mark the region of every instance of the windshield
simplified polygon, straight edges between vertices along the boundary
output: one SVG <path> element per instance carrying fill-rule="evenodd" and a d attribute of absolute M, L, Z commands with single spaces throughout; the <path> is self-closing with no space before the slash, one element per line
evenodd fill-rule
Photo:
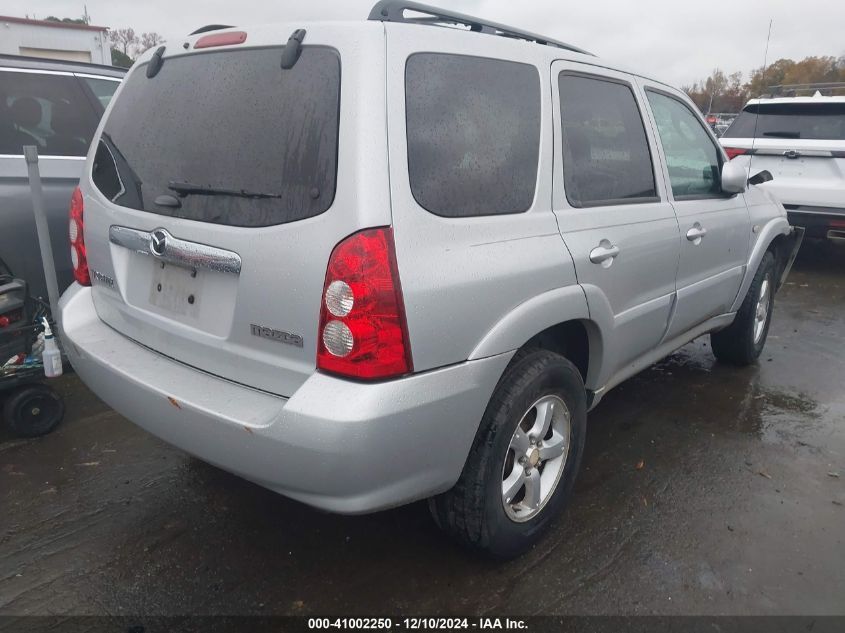
<path fill-rule="evenodd" d="M 754 138 L 756 120 L 756 138 L 782 138 L 824 140 L 845 140 L 845 103 L 775 103 L 746 106 L 723 136 L 727 138 Z M 756 116 L 759 110 L 759 118 Z"/>
<path fill-rule="evenodd" d="M 196 54 L 166 59 L 158 74 L 148 79 L 144 67 L 133 72 L 114 102 L 98 146 L 93 172 L 94 183 L 103 194 L 118 205 L 174 217 L 228 225 L 252 227 L 280 224 L 319 215 L 331 205 L 335 192 L 339 115 L 340 61 L 337 52 L 327 47 L 304 47 L 301 56 L 292 69 L 280 68 L 281 48 L 246 49 Z"/>

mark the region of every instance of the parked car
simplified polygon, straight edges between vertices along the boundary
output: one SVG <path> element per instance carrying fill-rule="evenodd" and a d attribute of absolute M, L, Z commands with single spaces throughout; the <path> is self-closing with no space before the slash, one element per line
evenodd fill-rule
<path fill-rule="evenodd" d="M 47 215 L 60 290 L 64 290 L 73 280 L 73 270 L 67 244 L 67 209 L 71 194 L 84 168 L 84 159 L 103 111 L 125 73 L 124 69 L 87 64 L 4 55 L 0 55 L 0 202 L 0 256 L 16 276 L 27 280 L 33 295 L 46 297 L 47 293 L 36 232 L 27 173 L 22 146 L 37 145 Z"/>
<path fill-rule="evenodd" d="M 198 33 L 139 59 L 111 106 L 70 211 L 81 276 L 90 275 L 92 286 L 75 284 L 62 297 L 63 338 L 77 373 L 100 397 L 132 421 L 202 459 L 307 504 L 338 513 L 371 512 L 426 498 L 439 525 L 466 545 L 499 556 L 514 556 L 535 541 L 568 500 L 584 448 L 587 413 L 609 389 L 695 338 L 709 332 L 717 357 L 736 364 L 754 363 L 765 343 L 775 297 L 799 242 L 781 206 L 758 187 L 747 188 L 745 171 L 728 160 L 687 96 L 664 83 L 612 65 L 567 44 L 419 4 L 390 1 L 376 4 L 367 22 L 290 24 Z M 404 16 L 406 8 L 431 16 L 422 24 Z M 459 22 L 473 31 L 434 27 Z"/>
<path fill-rule="evenodd" d="M 791 224 L 806 227 L 807 236 L 845 241 L 845 96 L 824 96 L 818 94 L 811 97 L 785 97 L 750 100 L 720 141 L 728 155 L 755 172 L 766 170 L 772 174 L 773 180 L 762 185 L 785 205 Z"/>

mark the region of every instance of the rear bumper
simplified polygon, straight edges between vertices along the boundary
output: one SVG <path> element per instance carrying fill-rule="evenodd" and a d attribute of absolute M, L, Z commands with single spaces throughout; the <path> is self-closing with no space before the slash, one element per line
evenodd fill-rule
<path fill-rule="evenodd" d="M 199 458 L 280 493 L 325 510 L 354 514 L 374 511 L 424 498 L 451 488 L 459 476 L 489 398 L 512 354 L 505 354 L 387 382 L 372 384 L 351 382 L 315 372 L 288 400 L 215 377 L 177 362 L 132 341 L 103 323 L 96 314 L 90 289 L 73 284 L 60 301 L 63 344 L 74 367 L 85 383 L 112 408 L 143 428 Z"/>
<path fill-rule="evenodd" d="M 790 225 L 805 227 L 807 237 L 816 238 L 836 237 L 845 233 L 845 208 L 833 207 L 820 207 L 801 205 L 786 205 Z"/>

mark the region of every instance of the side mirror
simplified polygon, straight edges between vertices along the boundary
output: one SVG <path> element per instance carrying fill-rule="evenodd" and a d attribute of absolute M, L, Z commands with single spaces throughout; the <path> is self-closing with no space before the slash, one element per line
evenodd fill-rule
<path fill-rule="evenodd" d="M 753 185 L 759 185 L 773 180 L 772 174 L 767 170 L 763 170 L 755 175 L 748 179 L 748 184 Z"/>
<path fill-rule="evenodd" d="M 745 167 L 734 161 L 727 161 L 722 165 L 721 174 L 721 187 L 724 192 L 733 194 L 745 192 L 747 188 L 747 172 Z"/>

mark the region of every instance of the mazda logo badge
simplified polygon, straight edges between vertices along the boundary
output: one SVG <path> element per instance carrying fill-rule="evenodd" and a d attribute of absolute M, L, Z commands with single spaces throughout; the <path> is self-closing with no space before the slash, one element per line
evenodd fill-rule
<path fill-rule="evenodd" d="M 165 251 L 168 234 L 162 229 L 157 229 L 151 233 L 150 240 L 150 249 L 153 254 L 161 257 Z"/>

